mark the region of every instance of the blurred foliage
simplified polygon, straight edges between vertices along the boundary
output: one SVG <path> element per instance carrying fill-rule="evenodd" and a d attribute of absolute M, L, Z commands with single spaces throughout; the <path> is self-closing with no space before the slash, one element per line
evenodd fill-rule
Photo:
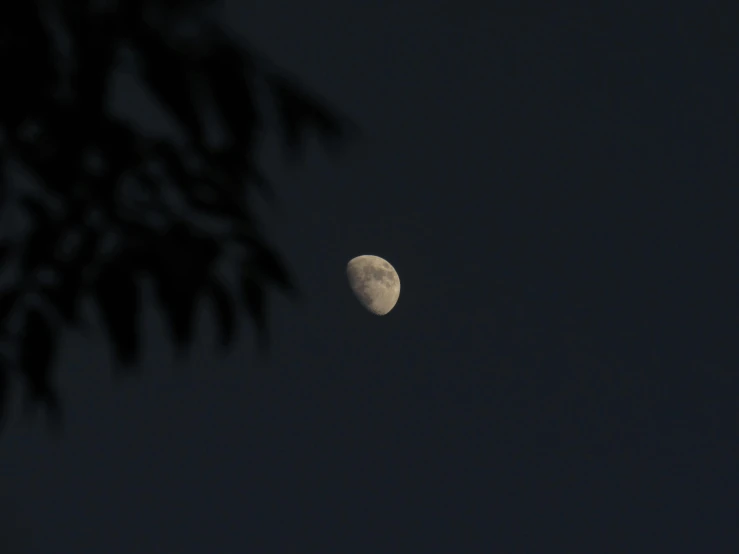
<path fill-rule="evenodd" d="M 45 406 L 52 422 L 61 420 L 60 400 L 53 385 L 54 367 L 61 329 L 82 324 L 81 303 L 90 297 L 96 305 L 121 369 L 134 368 L 140 356 L 141 278 L 150 278 L 177 347 L 185 347 L 193 337 L 195 306 L 201 296 L 211 299 L 224 346 L 231 342 L 241 310 L 251 317 L 262 349 L 268 347 L 267 289 L 293 290 L 293 281 L 282 260 L 265 239 L 250 209 L 250 189 L 267 193 L 271 190 L 257 163 L 257 151 L 269 121 L 257 97 L 270 99 L 290 160 L 300 154 L 306 130 L 316 130 L 329 146 L 343 144 L 351 124 L 319 102 L 263 57 L 230 39 L 209 16 L 213 2 L 202 0 L 131 0 L 126 2 L 77 0 L 29 0 L 0 7 L 0 196 L 4 213 L 11 204 L 28 216 L 29 230 L 21 239 L 0 241 L 0 332 L 3 349 L 0 359 L 0 407 L 9 407 L 13 383 L 22 382 L 28 406 Z M 140 130 L 141 122 L 113 114 L 110 105 L 113 77 L 125 58 L 134 60 L 136 79 L 178 123 L 178 140 L 151 136 Z M 239 290 L 231 290 L 218 268 L 225 264 L 239 274 Z M 222 121 L 219 145 L 205 136 L 213 114 Z M 13 177 L 18 171 L 30 176 L 34 187 L 19 187 Z"/>

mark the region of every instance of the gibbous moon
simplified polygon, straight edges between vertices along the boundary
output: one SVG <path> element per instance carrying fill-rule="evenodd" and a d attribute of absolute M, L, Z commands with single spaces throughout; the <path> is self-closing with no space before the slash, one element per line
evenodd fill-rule
<path fill-rule="evenodd" d="M 397 303 L 400 292 L 400 280 L 396 271 L 390 263 L 380 257 L 372 255 L 361 255 L 350 260 L 346 268 L 349 284 L 354 294 L 360 302 L 367 310 L 376 315 L 385 315 L 391 311 Z"/>

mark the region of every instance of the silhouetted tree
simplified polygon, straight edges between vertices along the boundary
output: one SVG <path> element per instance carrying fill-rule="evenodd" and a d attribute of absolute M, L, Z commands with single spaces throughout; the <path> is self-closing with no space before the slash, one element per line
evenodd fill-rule
<path fill-rule="evenodd" d="M 87 297 L 93 298 L 122 369 L 135 366 L 139 356 L 140 278 L 150 277 L 178 348 L 192 340 L 195 302 L 204 294 L 214 302 L 223 345 L 230 343 L 241 305 L 254 322 L 261 347 L 268 346 L 266 290 L 273 286 L 288 292 L 294 285 L 281 259 L 264 238 L 249 207 L 248 191 L 270 191 L 256 160 L 259 141 L 267 124 L 257 94 L 272 100 L 289 155 L 299 154 L 305 129 L 315 129 L 332 145 L 341 145 L 349 125 L 259 55 L 236 44 L 208 16 L 209 0 L 137 0 L 93 2 L 89 0 L 29 0 L 5 3 L 0 10 L 0 192 L 3 210 L 24 209 L 30 225 L 22 239 L 0 241 L 0 269 L 4 274 L 0 294 L 0 337 L 4 347 L 0 361 L 0 407 L 7 407 L 14 374 L 24 384 L 30 406 L 42 404 L 55 422 L 61 414 L 52 376 L 60 329 L 81 324 L 80 304 Z M 109 104 L 113 74 L 123 59 L 132 60 L 137 78 L 179 124 L 179 139 L 152 137 L 141 131 L 135 120 L 113 115 Z M 216 269 L 226 262 L 239 273 L 240 290 L 232 291 Z M 217 141 L 206 138 L 206 125 L 219 117 L 221 138 Z M 12 176 L 25 172 L 34 186 L 23 187 Z"/>

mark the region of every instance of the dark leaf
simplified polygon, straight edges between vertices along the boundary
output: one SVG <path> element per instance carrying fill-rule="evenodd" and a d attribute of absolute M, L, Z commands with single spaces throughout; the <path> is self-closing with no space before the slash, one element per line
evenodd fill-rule
<path fill-rule="evenodd" d="M 52 362 L 56 351 L 56 336 L 47 318 L 37 308 L 31 308 L 27 313 L 20 348 L 20 369 L 28 385 L 31 398 L 34 402 L 41 401 L 51 411 L 58 411 L 58 403 L 52 390 L 51 379 Z"/>
<path fill-rule="evenodd" d="M 12 288 L 0 292 L 0 324 L 4 323 L 6 319 L 10 314 L 21 295 L 20 289 Z"/>
<path fill-rule="evenodd" d="M 59 236 L 56 228 L 49 223 L 43 223 L 34 228 L 23 248 L 21 256 L 21 269 L 26 273 L 35 270 L 46 262 L 51 263 Z"/>
<path fill-rule="evenodd" d="M 3 50 L 10 52 L 3 58 L 3 89 L 11 89 L 9 96 L 20 102 L 12 106 L 3 105 L 0 109 L 20 111 L 17 106 L 24 100 L 35 103 L 52 89 L 56 73 L 52 58 L 50 38 L 39 12 L 38 5 L 30 2 L 13 6 L 13 11 L 4 11 L 0 20 L 12 22 L 7 28 L 0 30 L 3 42 Z M 32 72 L 24 71 L 29 67 L 35 68 Z"/>
<path fill-rule="evenodd" d="M 250 63 L 235 46 L 222 42 L 211 54 L 204 59 L 202 69 L 208 79 L 208 83 L 214 98 L 216 107 L 221 114 L 223 120 L 229 131 L 239 145 L 239 152 L 241 159 L 245 159 L 245 154 L 251 151 L 256 134 L 259 130 L 259 120 L 254 98 L 254 93 L 249 74 Z"/>
<path fill-rule="evenodd" d="M 193 333 L 195 310 L 198 298 L 197 291 L 192 282 L 182 282 L 177 278 L 168 279 L 166 274 L 159 274 L 155 276 L 156 282 L 156 293 L 166 319 L 174 337 L 175 344 L 180 352 L 191 341 Z"/>
<path fill-rule="evenodd" d="M 80 12 L 85 12 L 89 6 L 89 0 L 69 0 L 71 1 L 59 3 L 59 13 L 64 24 L 71 36 L 75 37 L 84 33 L 84 25 L 87 21 L 85 17 L 80 17 Z"/>
<path fill-rule="evenodd" d="M 346 131 L 346 125 L 325 106 L 317 100 L 313 98 L 283 77 L 275 75 L 268 75 L 267 80 L 275 96 L 278 111 L 282 123 L 286 145 L 293 154 L 298 154 L 304 138 L 304 132 L 309 129 L 317 130 L 322 138 L 330 144 L 334 144 L 345 137 Z"/>
<path fill-rule="evenodd" d="M 127 222 L 123 227 L 125 230 L 127 243 L 125 248 L 121 250 L 117 258 L 117 263 L 127 268 L 127 270 L 133 274 L 144 272 L 153 272 L 161 265 L 161 258 L 154 245 L 151 230 Z"/>
<path fill-rule="evenodd" d="M 0 151 L 0 206 L 4 206 L 7 196 L 8 184 L 7 173 L 7 163 L 5 153 Z M 0 127 L 2 124 L 2 114 L 0 114 Z M 1 98 L 0 102 L 2 102 Z"/>
<path fill-rule="evenodd" d="M 214 187 L 209 189 L 209 197 L 191 195 L 188 199 L 188 203 L 194 208 L 200 210 L 203 214 L 223 220 L 229 220 L 235 222 L 243 222 L 249 220 L 251 216 L 243 204 L 235 199 L 230 199 L 227 195 L 222 193 Z"/>
<path fill-rule="evenodd" d="M 251 270 L 261 274 L 284 291 L 293 291 L 294 287 L 288 270 L 276 253 L 265 246 L 257 249 L 253 254 L 250 263 Z"/>
<path fill-rule="evenodd" d="M 161 198 L 161 189 L 162 189 L 160 180 L 153 178 L 151 174 L 144 169 L 139 169 L 135 174 L 136 178 L 142 186 L 141 190 L 145 191 L 149 198 Z"/>
<path fill-rule="evenodd" d="M 180 220 L 173 223 L 166 232 L 165 235 L 167 243 L 167 246 L 171 246 L 175 251 L 181 251 L 189 246 L 194 236 L 191 226 L 181 220 Z"/>
<path fill-rule="evenodd" d="M 221 343 L 225 347 L 230 346 L 235 332 L 236 324 L 236 316 L 235 307 L 231 296 L 225 286 L 220 282 L 216 280 L 211 280 L 209 287 L 210 296 L 213 301 Z"/>
<path fill-rule="evenodd" d="M 190 193 L 192 177 L 185 166 L 184 162 L 174 145 L 168 142 L 162 141 L 155 145 L 153 152 L 160 158 L 175 186 L 181 190 L 186 194 Z"/>
<path fill-rule="evenodd" d="M 100 125 L 104 128 L 99 131 L 106 137 L 105 142 L 97 146 L 103 165 L 103 170 L 117 177 L 134 167 L 138 166 L 142 160 L 138 146 L 138 138 L 126 122 L 106 118 Z"/>
<path fill-rule="evenodd" d="M 64 319 L 68 323 L 74 325 L 78 324 L 78 312 L 77 308 L 81 290 L 81 275 L 67 271 L 60 274 L 60 281 L 57 285 L 42 287 L 44 295 L 54 308 Z"/>
<path fill-rule="evenodd" d="M 133 40 L 139 51 L 143 79 L 153 94 L 166 110 L 170 111 L 190 135 L 191 140 L 200 141 L 203 135 L 202 126 L 193 97 L 194 93 L 185 59 L 165 43 L 163 39 L 153 32 L 140 32 Z"/>
<path fill-rule="evenodd" d="M 8 241 L 0 241 L 0 273 L 4 268 L 7 257 L 11 250 L 12 246 Z"/>
<path fill-rule="evenodd" d="M 242 300 L 247 311 L 255 324 L 257 336 L 256 337 L 260 353 L 264 353 L 268 350 L 269 344 L 269 338 L 267 324 L 266 291 L 260 282 L 254 278 L 247 266 L 244 266 L 241 283 Z"/>
<path fill-rule="evenodd" d="M 264 201 L 274 206 L 276 202 L 276 197 L 273 188 L 273 186 L 269 179 L 256 167 L 253 164 L 249 169 L 248 174 L 249 184 L 257 189 Z"/>
<path fill-rule="evenodd" d="M 74 76 L 74 85 L 76 89 L 76 101 L 80 116 L 80 124 L 93 128 L 105 121 L 104 114 L 111 72 L 117 52 L 117 36 L 113 31 L 111 18 L 88 13 L 87 18 L 89 22 L 87 28 L 73 39 L 77 69 Z"/>
<path fill-rule="evenodd" d="M 110 263 L 104 267 L 98 276 L 94 287 L 97 301 L 103 321 L 115 350 L 116 356 L 124 366 L 130 367 L 137 361 L 139 352 L 138 324 L 140 317 L 140 291 L 134 275 L 130 268 L 121 264 Z"/>
<path fill-rule="evenodd" d="M 101 234 L 91 229 L 86 229 L 84 233 L 78 250 L 75 259 L 75 264 L 81 268 L 85 268 L 94 261 L 98 250 L 101 237 Z"/>
<path fill-rule="evenodd" d="M 24 196 L 20 201 L 20 202 L 32 218 L 37 224 L 44 224 L 49 223 L 51 219 L 51 215 L 48 208 L 44 204 L 44 203 L 35 198 L 28 196 Z"/>
<path fill-rule="evenodd" d="M 180 352 L 192 340 L 196 307 L 200 296 L 204 291 L 206 280 L 212 261 L 210 254 L 198 249 L 197 240 L 189 239 L 189 230 L 181 226 L 175 226 L 168 235 L 160 252 L 157 265 L 151 268 L 156 293 L 166 319 L 172 331 L 175 344 Z"/>
<path fill-rule="evenodd" d="M 4 357 L 0 356 L 0 430 L 1 432 L 7 419 L 11 400 L 11 383 L 8 365 Z"/>
<path fill-rule="evenodd" d="M 272 283 L 285 292 L 297 294 L 291 274 L 277 253 L 266 244 L 259 233 L 245 231 L 235 233 L 235 238 L 239 244 L 250 252 L 246 262 L 250 274 L 254 277 L 258 276 Z"/>
<path fill-rule="evenodd" d="M 194 236 L 189 247 L 190 257 L 194 263 L 201 280 L 205 281 L 206 277 L 211 271 L 215 262 L 217 261 L 222 251 L 222 246 L 220 242 L 213 237 L 200 234 Z"/>

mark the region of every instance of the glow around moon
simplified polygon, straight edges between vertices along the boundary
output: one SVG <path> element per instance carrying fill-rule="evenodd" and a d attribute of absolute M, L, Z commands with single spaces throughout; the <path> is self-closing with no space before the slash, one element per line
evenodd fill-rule
<path fill-rule="evenodd" d="M 350 287 L 358 300 L 367 310 L 376 315 L 385 315 L 391 311 L 397 303 L 400 292 L 400 279 L 394 267 L 384 259 L 373 255 L 361 255 L 349 261 L 346 271 Z"/>

